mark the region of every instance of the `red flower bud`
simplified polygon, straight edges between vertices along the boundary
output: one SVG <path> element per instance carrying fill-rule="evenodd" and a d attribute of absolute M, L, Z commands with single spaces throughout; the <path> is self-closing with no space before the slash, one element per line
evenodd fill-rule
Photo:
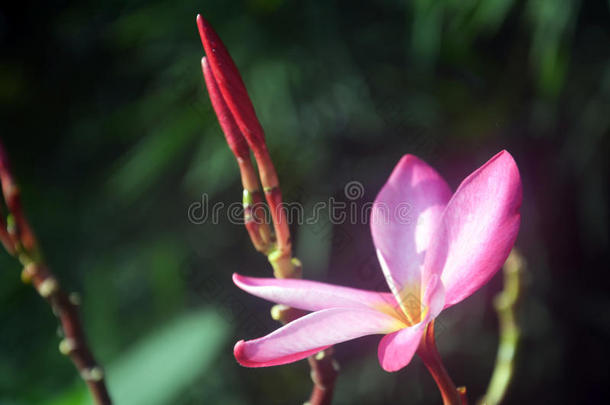
<path fill-rule="evenodd" d="M 265 147 L 264 133 L 242 79 L 234 62 L 226 48 L 212 27 L 202 16 L 197 15 L 197 24 L 204 49 L 212 72 L 224 100 L 251 149 L 257 154 Z"/>
<path fill-rule="evenodd" d="M 234 119 L 221 94 L 207 59 L 203 56 L 201 63 L 203 74 L 212 105 L 214 109 L 220 125 L 225 135 L 228 145 L 236 157 L 244 159 L 250 157 L 248 144 L 241 133 Z"/>

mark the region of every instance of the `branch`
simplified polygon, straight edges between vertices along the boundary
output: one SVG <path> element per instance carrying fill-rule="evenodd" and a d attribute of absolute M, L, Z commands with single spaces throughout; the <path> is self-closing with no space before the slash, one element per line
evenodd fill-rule
<path fill-rule="evenodd" d="M 60 344 L 59 349 L 62 354 L 69 356 L 80 374 L 81 378 L 85 381 L 94 400 L 97 405 L 111 405 L 111 400 L 105 384 L 103 370 L 96 362 L 88 346 L 77 309 L 79 302 L 77 295 L 69 295 L 62 289 L 58 280 L 42 260 L 39 247 L 33 232 L 23 212 L 19 190 L 14 181 L 10 171 L 6 154 L 0 143 L 0 178 L 4 199 L 10 214 L 9 221 L 0 220 L 0 238 L 8 253 L 17 258 L 23 264 L 22 281 L 31 282 L 39 294 L 48 302 L 61 325 L 64 337 Z"/>
<path fill-rule="evenodd" d="M 303 405 L 330 405 L 333 397 L 335 383 L 338 376 L 339 369 L 339 365 L 333 357 L 333 348 L 331 347 L 307 358 L 311 369 L 310 375 L 314 385 L 309 400 Z M 308 312 L 281 304 L 272 306 L 271 313 L 272 318 L 284 324 L 291 322 L 307 314 Z"/>
<path fill-rule="evenodd" d="M 63 290 L 55 277 L 44 264 L 37 264 L 32 262 L 24 267 L 23 274 L 23 279 L 31 282 L 38 292 L 50 305 L 54 313 L 60 322 L 64 336 L 59 347 L 61 353 L 70 357 L 81 377 L 85 381 L 96 404 L 101 405 L 111 405 L 111 400 L 105 384 L 103 371 L 94 358 L 88 346 L 78 311 L 79 299 L 76 294 L 69 295 Z"/>

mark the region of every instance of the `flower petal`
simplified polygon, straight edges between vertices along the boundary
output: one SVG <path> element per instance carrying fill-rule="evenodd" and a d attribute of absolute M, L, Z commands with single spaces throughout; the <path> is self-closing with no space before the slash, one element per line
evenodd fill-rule
<path fill-rule="evenodd" d="M 430 320 L 434 319 L 442 310 L 445 306 L 446 293 L 445 288 L 440 277 L 436 274 L 432 274 L 427 283 L 428 284 L 423 285 L 424 290 L 423 303 L 426 310 L 426 316 L 428 316 Z"/>
<path fill-rule="evenodd" d="M 469 296 L 487 282 L 503 264 L 515 242 L 520 224 L 520 209 L 522 197 L 521 182 L 518 169 L 514 160 L 508 152 L 502 151 L 465 179 L 447 205 L 439 229 L 426 255 L 425 267 L 427 272 L 440 274 L 446 290 L 446 298 L 445 307 L 449 307 Z"/>
<path fill-rule="evenodd" d="M 420 296 L 421 266 L 432 235 L 440 220 L 442 212 L 451 195 L 451 191 L 445 181 L 433 168 L 413 155 L 405 155 L 399 162 L 386 183 L 379 193 L 374 203 L 371 215 L 371 229 L 373 238 L 388 285 L 399 301 L 401 301 L 405 288 L 409 290 L 406 295 Z"/>
<path fill-rule="evenodd" d="M 380 364 L 385 371 L 392 372 L 397 371 L 408 365 L 417 349 L 426 324 L 422 322 L 414 326 L 406 328 L 384 336 L 380 342 L 378 348 L 378 356 Z"/>
<path fill-rule="evenodd" d="M 243 276 L 235 273 L 233 277 L 234 283 L 243 290 L 251 294 L 269 301 L 308 311 L 316 311 L 324 309 L 340 307 L 351 308 L 372 308 L 396 316 L 402 316 L 397 304 L 392 294 L 388 293 L 362 290 L 353 288 L 332 285 L 319 282 L 295 279 L 256 278 Z"/>
<path fill-rule="evenodd" d="M 235 345 L 234 352 L 235 357 L 241 365 L 249 367 L 261 367 L 285 364 L 305 358 L 334 344 L 346 341 L 366 335 L 391 333 L 405 326 L 401 321 L 387 314 L 366 308 L 333 308 L 314 312 L 289 323 L 268 335 L 258 339 L 247 341 L 240 341 Z"/>

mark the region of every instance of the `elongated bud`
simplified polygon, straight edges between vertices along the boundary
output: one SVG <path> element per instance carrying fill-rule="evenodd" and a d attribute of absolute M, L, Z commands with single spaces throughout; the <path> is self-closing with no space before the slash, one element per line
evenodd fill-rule
<path fill-rule="evenodd" d="M 229 109 L 224 100 L 207 59 L 204 56 L 201 61 L 202 70 L 209 96 L 220 125 L 225 135 L 228 145 L 233 152 L 236 158 L 249 158 L 250 154 L 248 145 L 245 139 L 241 133 Z"/>
<path fill-rule="evenodd" d="M 197 23 L 201 39 L 213 74 L 220 91 L 238 126 L 255 154 L 258 154 L 260 149 L 265 146 L 264 133 L 242 79 L 234 62 L 226 48 L 211 26 L 201 15 L 197 15 Z"/>
<path fill-rule="evenodd" d="M 250 149 L 235 121 L 219 89 L 218 84 L 210 67 L 208 60 L 204 57 L 201 61 L 202 70 L 208 92 L 215 112 L 228 144 L 236 158 L 239 167 L 242 184 L 244 191 L 244 197 L 248 196 L 248 203 L 244 198 L 244 214 L 245 226 L 256 249 L 266 254 L 271 241 L 271 233 L 268 224 L 260 222 L 253 209 L 262 201 L 258 178 L 250 157 Z"/>
<path fill-rule="evenodd" d="M 204 57 L 201 61 L 203 75 L 213 107 L 228 144 L 236 158 L 239 166 L 244 189 L 252 193 L 260 190 L 257 176 L 250 158 L 250 150 L 246 141 L 236 123 L 231 112 L 228 108 L 219 89 L 217 82 L 210 67 L 208 60 Z"/>
<path fill-rule="evenodd" d="M 197 15 L 197 24 L 206 55 L 202 62 L 203 71 L 213 104 L 223 128 L 227 127 L 225 134 L 235 154 L 244 153 L 240 150 L 235 150 L 231 143 L 235 143 L 238 137 L 234 135 L 235 131 L 232 122 L 236 124 L 254 154 L 257 164 L 260 179 L 272 218 L 276 238 L 277 250 L 270 259 L 276 274 L 281 277 L 296 277 L 296 272 L 291 263 L 291 239 L 277 174 L 266 146 L 263 129 L 257 117 L 243 81 L 235 64 L 223 43 L 207 21 L 202 16 Z M 238 157 L 243 183 L 245 179 L 244 171 L 249 171 L 250 161 Z M 260 227 L 263 240 L 270 238 L 264 225 Z M 251 235 L 256 225 L 249 225 L 248 229 Z M 252 238 L 255 246 L 261 246 L 256 239 Z M 255 190 L 248 187 L 244 184 L 244 189 L 251 191 Z"/>

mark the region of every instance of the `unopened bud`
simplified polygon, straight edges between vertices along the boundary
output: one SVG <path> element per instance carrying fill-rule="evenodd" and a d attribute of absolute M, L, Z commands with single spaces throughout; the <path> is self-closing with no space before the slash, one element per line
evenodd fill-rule
<path fill-rule="evenodd" d="M 104 373 L 103 371 L 100 367 L 96 366 L 89 369 L 82 370 L 81 373 L 81 377 L 86 381 L 96 381 L 94 382 L 101 381 L 104 377 Z"/>
<path fill-rule="evenodd" d="M 282 321 L 282 318 L 285 311 L 286 311 L 291 308 L 287 306 L 282 304 L 276 304 L 278 305 L 274 305 L 271 309 L 271 318 L 277 321 Z"/>
<path fill-rule="evenodd" d="M 66 338 L 62 340 L 61 339 L 59 346 L 59 350 L 62 354 L 67 356 L 68 355 L 73 351 L 75 350 L 77 345 L 75 340 L 70 338 Z"/>
<path fill-rule="evenodd" d="M 21 273 L 21 278 L 22 282 L 26 284 L 30 283 L 32 279 L 36 273 L 38 269 L 37 265 L 34 263 L 30 263 L 25 266 L 24 267 Z"/>
<path fill-rule="evenodd" d="M 77 306 L 81 305 L 81 301 L 82 302 L 80 294 L 73 292 L 74 293 L 70 293 L 68 298 L 71 304 L 75 305 L 73 306 Z"/>
<path fill-rule="evenodd" d="M 57 280 L 52 277 L 48 277 L 38 286 L 38 290 L 40 295 L 44 298 L 47 298 L 53 294 L 58 290 L 59 286 Z"/>

